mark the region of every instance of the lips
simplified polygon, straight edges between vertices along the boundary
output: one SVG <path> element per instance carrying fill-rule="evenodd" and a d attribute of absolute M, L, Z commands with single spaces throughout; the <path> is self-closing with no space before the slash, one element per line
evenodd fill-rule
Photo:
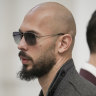
<path fill-rule="evenodd" d="M 22 64 L 29 64 L 27 63 L 31 60 L 25 57 L 21 56 L 20 57 L 21 62 L 22 60 Z"/>

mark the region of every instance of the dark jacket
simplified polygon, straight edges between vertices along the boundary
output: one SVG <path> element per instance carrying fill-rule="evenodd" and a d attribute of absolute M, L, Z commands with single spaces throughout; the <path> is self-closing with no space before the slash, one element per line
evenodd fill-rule
<path fill-rule="evenodd" d="M 96 87 L 92 84 L 86 80 L 81 77 L 77 72 L 74 65 L 72 58 L 71 60 L 68 60 L 61 68 L 58 72 L 51 85 L 49 88 L 47 95 L 48 96 L 96 96 Z M 39 95 L 39 96 L 43 96 L 43 94 L 42 89 Z"/>

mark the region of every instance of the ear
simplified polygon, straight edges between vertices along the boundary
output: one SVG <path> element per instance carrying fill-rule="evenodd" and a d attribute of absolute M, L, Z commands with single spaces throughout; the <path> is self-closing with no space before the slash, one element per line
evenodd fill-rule
<path fill-rule="evenodd" d="M 58 51 L 59 53 L 63 53 L 69 49 L 71 45 L 72 41 L 72 38 L 70 34 L 66 34 L 62 36 L 61 35 L 60 41 L 57 43 L 59 43 L 58 47 Z"/>

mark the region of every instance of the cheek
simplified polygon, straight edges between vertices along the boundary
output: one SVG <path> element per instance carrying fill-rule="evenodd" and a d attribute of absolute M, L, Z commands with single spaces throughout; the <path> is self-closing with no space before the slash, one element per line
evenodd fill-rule
<path fill-rule="evenodd" d="M 28 53 L 32 58 L 33 60 L 37 59 L 40 55 L 41 53 L 42 55 L 42 50 L 41 46 L 30 46 L 28 52 Z"/>
<path fill-rule="evenodd" d="M 39 43 L 33 46 L 29 46 L 28 50 L 28 54 L 32 57 L 33 61 L 36 61 L 37 57 L 38 58 L 43 54 L 47 54 L 46 50 L 47 51 L 48 50 L 49 52 L 49 50 L 54 48 L 51 48 L 53 45 L 51 40 L 49 38 L 47 41 L 43 41 L 41 44 L 39 41 Z M 49 42 L 48 43 L 48 41 L 49 41 Z M 51 45 L 50 46 L 50 44 L 51 44 Z"/>

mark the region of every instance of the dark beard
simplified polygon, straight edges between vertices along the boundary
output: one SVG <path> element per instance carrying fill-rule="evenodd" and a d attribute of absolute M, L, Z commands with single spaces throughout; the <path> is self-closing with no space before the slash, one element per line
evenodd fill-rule
<path fill-rule="evenodd" d="M 24 80 L 29 81 L 33 79 L 42 77 L 43 76 L 49 72 L 52 68 L 56 62 L 55 56 L 54 56 L 53 52 L 48 51 L 47 53 L 41 56 L 37 59 L 37 62 L 33 62 L 32 58 L 28 56 L 22 51 L 18 54 L 20 54 L 31 59 L 32 61 L 32 69 L 28 70 L 27 71 L 27 66 L 29 66 L 25 64 L 25 66 L 24 64 L 22 69 L 18 74 L 19 78 L 22 80 Z"/>

